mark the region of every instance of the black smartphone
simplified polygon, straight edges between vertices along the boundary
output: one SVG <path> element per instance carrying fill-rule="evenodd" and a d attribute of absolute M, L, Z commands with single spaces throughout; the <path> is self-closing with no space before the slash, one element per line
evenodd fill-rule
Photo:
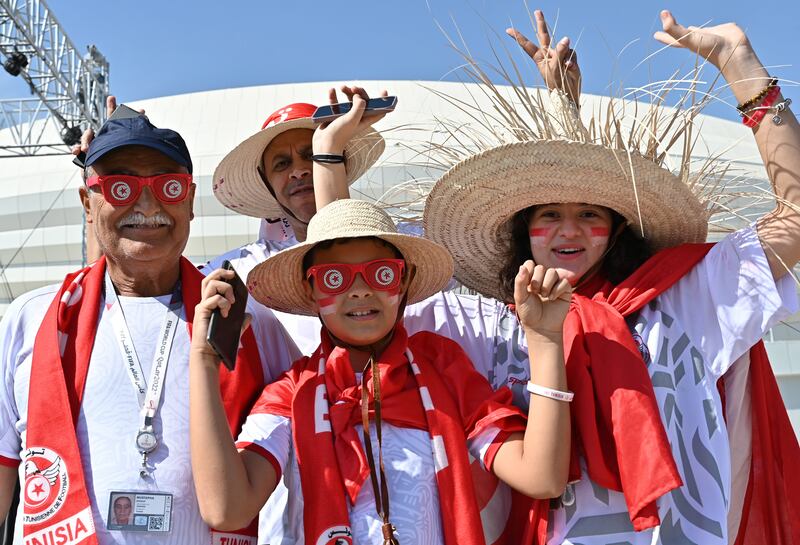
<path fill-rule="evenodd" d="M 316 123 L 322 123 L 331 121 L 349 112 L 352 106 L 352 102 L 342 103 L 322 106 L 318 107 L 312 116 L 312 120 Z M 384 97 L 370 98 L 367 103 L 363 116 L 375 115 L 394 111 L 397 101 L 397 96 Z"/>
<path fill-rule="evenodd" d="M 230 370 L 234 370 L 240 339 L 241 329 L 244 322 L 248 291 L 246 286 L 239 276 L 234 270 L 234 276 L 229 282 L 232 286 L 235 300 L 228 313 L 228 317 L 223 317 L 218 308 L 213 312 L 210 320 L 207 335 L 207 341 L 221 358 L 225 366 Z M 226 270 L 233 270 L 232 264 L 226 259 L 221 266 Z"/>
<path fill-rule="evenodd" d="M 123 104 L 119 104 L 109 117 L 108 120 L 134 118 L 143 115 L 139 112 Z M 81 168 L 85 167 L 86 153 L 81 151 L 77 156 L 73 158 L 73 164 Z"/>

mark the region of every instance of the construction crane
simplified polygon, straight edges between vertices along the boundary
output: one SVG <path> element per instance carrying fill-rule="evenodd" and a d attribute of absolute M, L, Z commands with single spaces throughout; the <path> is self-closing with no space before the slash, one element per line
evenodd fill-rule
<path fill-rule="evenodd" d="M 0 0 L 0 61 L 8 77 L 19 77 L 28 84 L 32 98 L 0 100 L 0 157 L 36 156 L 68 153 L 69 147 L 79 141 L 83 130 L 90 127 L 98 130 L 106 118 L 105 100 L 109 93 L 109 63 L 96 47 L 89 46 L 85 55 L 80 54 L 43 0 Z"/>

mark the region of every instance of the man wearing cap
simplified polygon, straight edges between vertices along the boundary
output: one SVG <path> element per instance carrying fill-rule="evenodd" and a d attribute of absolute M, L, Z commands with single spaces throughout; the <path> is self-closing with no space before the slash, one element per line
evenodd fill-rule
<path fill-rule="evenodd" d="M 192 316 L 200 295 L 201 273 L 181 254 L 187 242 L 193 211 L 192 161 L 179 133 L 155 127 L 142 116 L 108 121 L 90 145 L 86 159 L 85 186 L 79 189 L 89 226 L 93 230 L 103 257 L 84 269 L 68 275 L 62 284 L 41 288 L 20 296 L 11 304 L 0 325 L 0 369 L 6 386 L 0 393 L 0 515 L 9 507 L 17 473 L 22 484 L 16 536 L 26 543 L 222 543 L 235 537 L 237 543 L 255 543 L 255 528 L 223 533 L 212 531 L 200 518 L 190 472 L 188 422 L 188 365 Z M 249 309 L 254 315 L 251 329 L 244 333 L 235 370 L 219 372 L 228 425 L 235 434 L 264 382 L 271 381 L 296 357 L 296 350 L 274 317 L 262 307 Z M 132 515 L 123 530 L 114 521 L 113 499 L 122 493 L 131 498 Z"/>

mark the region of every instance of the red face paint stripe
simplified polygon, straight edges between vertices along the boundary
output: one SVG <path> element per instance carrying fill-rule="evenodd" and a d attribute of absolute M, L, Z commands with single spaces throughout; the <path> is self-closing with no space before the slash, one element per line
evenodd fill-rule
<path fill-rule="evenodd" d="M 325 306 L 329 306 L 335 304 L 336 300 L 336 296 L 330 296 L 332 297 L 327 297 L 319 299 L 318 300 L 317 302 L 320 307 Z"/>
<path fill-rule="evenodd" d="M 594 236 L 608 236 L 609 234 L 609 230 L 608 228 L 600 227 L 592 227 L 591 230 L 591 235 Z"/>
<path fill-rule="evenodd" d="M 546 236 L 549 232 L 551 228 L 531 228 L 529 231 L 529 235 L 532 236 L 542 237 Z"/>

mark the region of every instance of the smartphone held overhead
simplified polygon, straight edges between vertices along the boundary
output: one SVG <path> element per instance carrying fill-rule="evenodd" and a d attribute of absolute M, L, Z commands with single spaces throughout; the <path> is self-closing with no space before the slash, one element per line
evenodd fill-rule
<path fill-rule="evenodd" d="M 208 343 L 217 353 L 229 371 L 234 369 L 239 346 L 242 327 L 244 323 L 248 292 L 246 285 L 234 270 L 234 277 L 228 281 L 233 287 L 234 302 L 228 312 L 227 316 L 223 317 L 219 309 L 214 310 L 209 322 L 207 337 Z M 226 270 L 233 270 L 232 264 L 227 260 L 222 263 L 222 268 Z"/>
<path fill-rule="evenodd" d="M 135 110 L 124 104 L 120 104 L 111 114 L 107 120 L 113 120 L 133 118 L 141 116 L 144 116 L 144 114 L 140 112 Z"/>
<path fill-rule="evenodd" d="M 312 118 L 315 123 L 324 123 L 329 122 L 349 112 L 352 107 L 352 102 L 341 103 L 328 105 L 318 107 L 314 113 Z M 395 109 L 397 102 L 397 97 L 393 96 L 384 97 L 370 98 L 367 103 L 364 114 L 365 117 L 387 113 Z"/>

